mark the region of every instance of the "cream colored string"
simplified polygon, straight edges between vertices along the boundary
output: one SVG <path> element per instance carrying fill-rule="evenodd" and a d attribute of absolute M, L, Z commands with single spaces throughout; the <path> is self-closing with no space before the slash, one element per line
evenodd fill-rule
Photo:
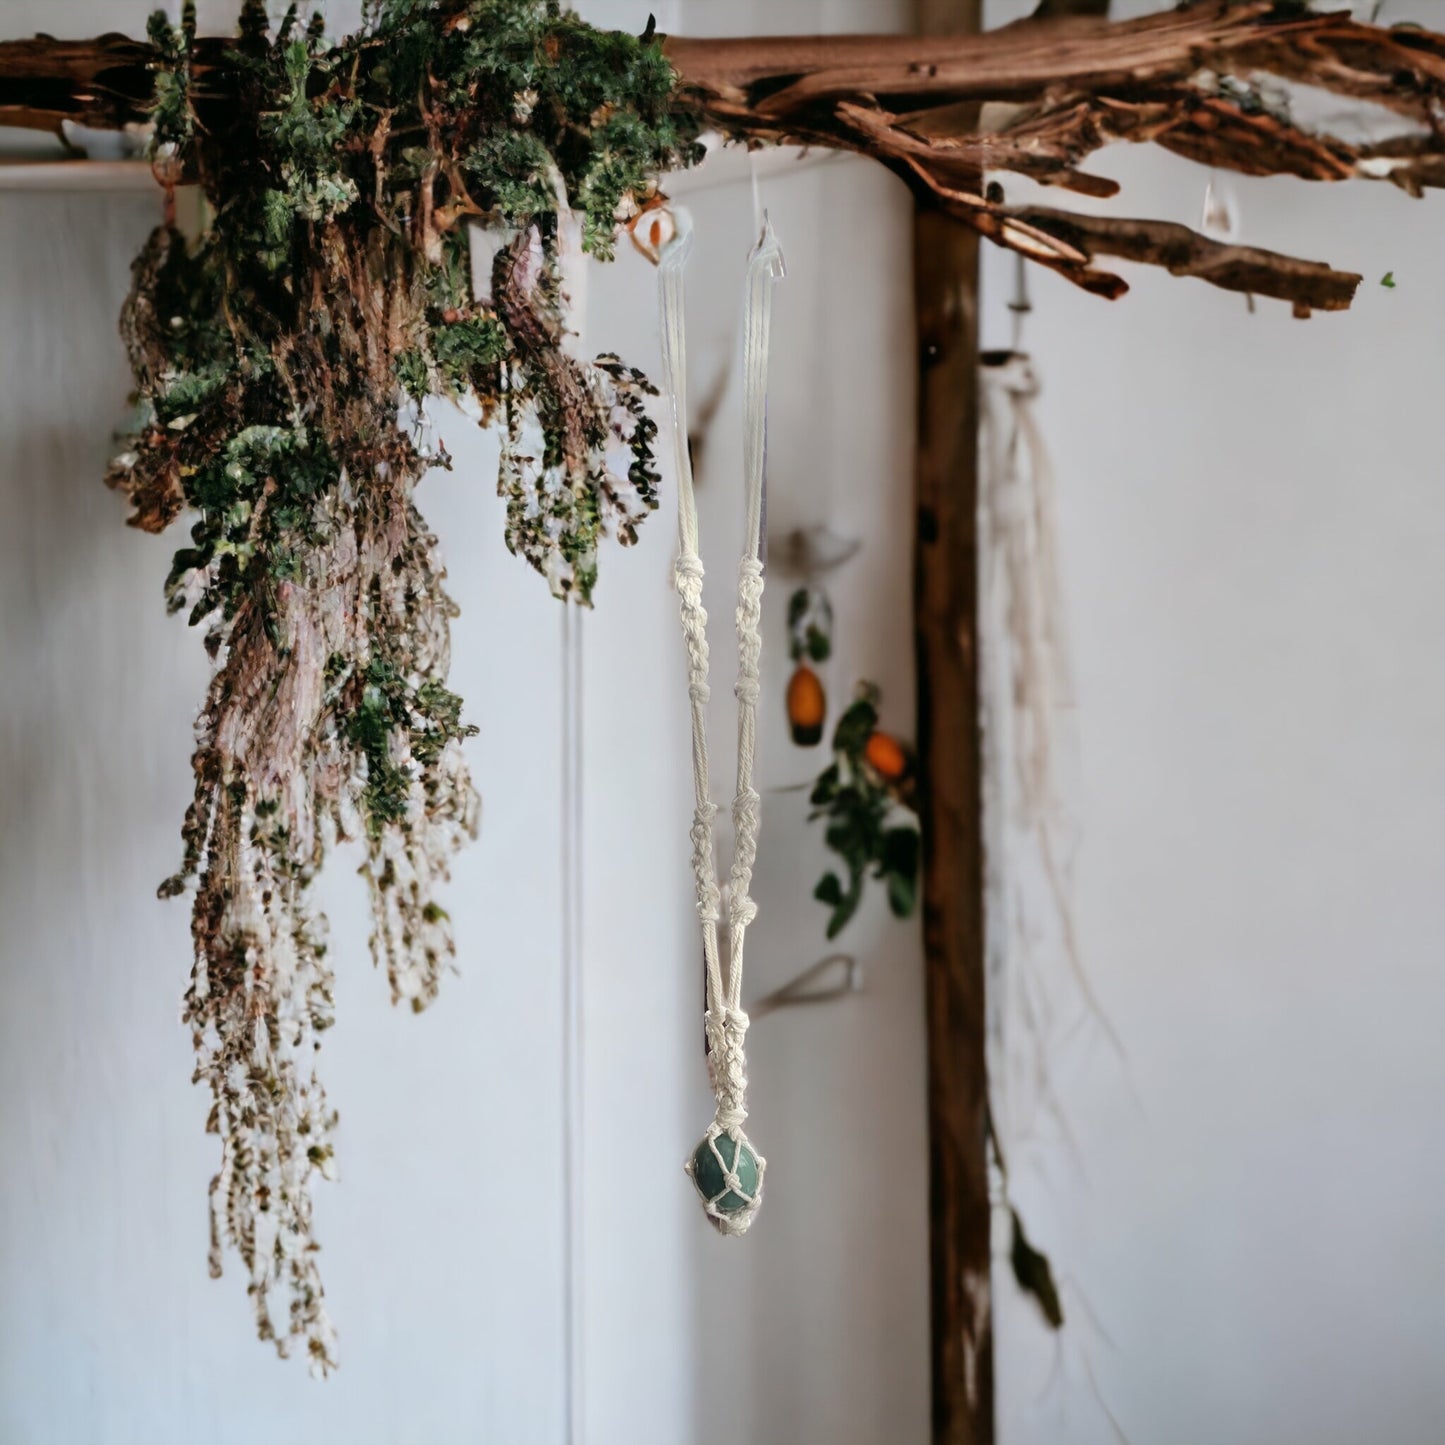
<path fill-rule="evenodd" d="M 716 809 L 709 796 L 709 771 L 705 710 L 710 694 L 708 681 L 709 661 L 705 611 L 702 604 L 703 567 L 697 551 L 698 526 L 687 437 L 686 408 L 686 363 L 683 327 L 683 270 L 692 246 L 691 231 L 680 214 L 678 233 L 663 252 L 659 267 L 662 325 L 662 355 L 665 387 L 671 407 L 678 508 L 678 554 L 674 569 L 688 659 L 688 682 L 691 707 L 692 755 L 695 807 L 691 836 L 697 912 L 701 920 L 709 1002 L 721 989 L 717 934 L 720 896 L 714 862 L 713 825 Z"/>
<path fill-rule="evenodd" d="M 744 463 L 746 510 L 744 550 L 739 566 L 736 624 L 739 652 L 738 680 L 735 689 L 738 705 L 738 748 L 737 785 L 733 808 L 735 839 L 729 891 L 729 960 L 727 1008 L 739 1011 L 745 930 L 757 913 L 749 892 L 759 829 L 759 796 L 752 785 L 759 686 L 761 599 L 765 582 L 762 561 L 764 492 L 766 469 L 767 371 L 769 358 L 772 284 L 784 274 L 782 254 L 765 211 L 760 240 L 750 256 L 744 339 Z"/>
<path fill-rule="evenodd" d="M 782 253 L 768 220 L 749 260 L 744 350 L 744 464 L 746 511 L 744 550 L 740 561 L 736 618 L 739 658 L 735 695 L 738 703 L 738 745 L 734 856 L 729 878 L 729 959 L 725 979 L 717 946 L 721 898 L 715 865 L 714 828 L 716 809 L 710 798 L 706 716 L 709 664 L 696 504 L 687 441 L 683 271 L 693 242 L 686 214 L 677 214 L 678 232 L 662 253 L 659 270 L 664 383 L 671 409 L 678 498 L 678 551 L 675 573 L 688 666 L 695 807 L 691 835 L 696 904 L 702 928 L 706 978 L 706 1033 L 716 1110 L 704 1144 L 713 1148 L 720 1133 L 732 1137 L 734 1150 L 731 1160 L 718 1155 L 731 1190 L 746 1195 L 734 1166 L 747 1142 L 741 1126 L 747 1117 L 745 1039 L 749 1019 L 740 1005 L 745 931 L 757 913 L 749 892 L 759 826 L 759 797 L 752 784 L 761 643 L 763 491 L 766 455 L 766 392 L 772 282 L 783 275 Z M 708 1217 L 726 1234 L 744 1233 L 760 1199 L 764 1161 L 758 1157 L 758 1183 L 746 1208 L 723 1209 L 708 1201 Z"/>

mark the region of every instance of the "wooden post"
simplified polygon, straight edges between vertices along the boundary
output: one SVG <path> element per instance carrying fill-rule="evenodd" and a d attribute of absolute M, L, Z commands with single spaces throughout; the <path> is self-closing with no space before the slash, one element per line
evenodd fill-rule
<path fill-rule="evenodd" d="M 919 356 L 915 569 L 919 758 L 925 787 L 921 802 L 924 859 L 923 899 L 928 1055 L 933 1439 L 936 1445 L 992 1445 L 994 1414 L 985 1048 L 985 961 L 980 704 L 977 663 L 977 235 L 921 199 L 915 217 L 915 292 Z M 927 33 L 976 31 L 980 0 L 919 0 L 919 29 Z"/>

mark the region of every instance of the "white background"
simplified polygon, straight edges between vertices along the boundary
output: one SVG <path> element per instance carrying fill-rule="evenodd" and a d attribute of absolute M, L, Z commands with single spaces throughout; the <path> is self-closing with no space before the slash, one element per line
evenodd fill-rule
<path fill-rule="evenodd" d="M 158 210 L 149 198 L 0 196 L 0 491 L 0 1159 L 0 1441 L 15 1445 L 555 1443 L 565 1437 L 564 1300 L 583 1307 L 581 1401 L 592 1442 L 921 1442 L 927 1438 L 926 1234 L 920 957 L 915 929 L 870 912 L 844 939 L 866 964 L 864 997 L 760 1021 L 752 1036 L 755 1136 L 770 1160 L 768 1207 L 742 1245 L 710 1236 L 678 1167 L 708 1117 L 686 853 L 686 718 L 665 506 L 634 553 L 610 552 L 584 636 L 585 1229 L 580 1270 L 562 1271 L 561 618 L 541 582 L 502 550 L 492 445 L 458 418 L 444 425 L 457 471 L 428 479 L 419 500 L 442 537 L 458 602 L 454 670 L 472 718 L 484 827 L 451 888 L 461 974 L 423 1018 L 395 1013 L 365 960 L 364 902 L 344 858 L 328 877 L 340 1006 L 322 1063 L 341 1116 L 341 1183 L 320 1187 L 317 1218 L 344 1368 L 323 1386 L 254 1343 L 240 1274 L 205 1277 L 205 1189 L 215 1159 L 177 1010 L 189 956 L 185 905 L 156 903 L 189 792 L 189 728 L 206 679 L 199 639 L 163 612 L 159 587 L 175 540 L 130 533 L 99 479 L 128 384 L 114 323 L 131 256 Z M 1039 412 L 1057 467 L 1062 564 L 1075 663 L 1076 906 L 1084 961 L 1127 1056 L 1066 1010 L 1043 1044 L 1078 1154 L 1048 1122 L 1009 1143 L 1017 1200 L 1063 1279 L 1068 1326 L 1057 1342 L 1000 1275 L 997 1348 L 1004 1445 L 1092 1445 L 1115 1437 L 1095 1390 L 1137 1445 L 1428 1445 L 1445 1433 L 1440 1024 L 1445 1015 L 1445 492 L 1439 480 L 1442 208 L 1390 189 L 1236 183 L 1244 237 L 1365 273 L 1355 311 L 1305 323 L 1188 281 L 1129 271 L 1132 295 L 1111 306 L 1036 273 L 1026 340 L 1046 385 Z M 843 161 L 763 184 L 791 269 L 777 296 L 770 507 L 774 534 L 821 519 L 867 543 L 835 584 L 840 653 L 827 678 L 837 699 L 860 674 L 885 684 L 890 723 L 910 727 L 908 532 L 912 411 L 907 198 L 881 171 Z M 750 995 L 776 985 L 825 951 L 810 888 L 823 863 L 797 794 L 766 795 Z M 734 341 L 752 197 L 737 185 L 689 197 L 701 235 L 688 286 L 695 383 L 712 377 Z M 728 791 L 729 612 L 737 520 L 739 397 L 733 380 L 700 479 L 715 620 L 717 792 Z M 896 26 L 902 4 L 676 2 L 659 23 L 700 33 Z M 652 272 L 632 256 L 589 278 L 589 340 L 657 371 Z M 1093 163 L 1126 184 L 1113 208 L 1196 221 L 1206 174 L 1184 162 L 1132 151 Z M 137 28 L 145 5 L 8 2 L 3 33 Z M 762 785 L 779 788 L 815 771 L 765 705 Z M 991 257 L 985 273 L 985 339 L 1004 344 L 1011 265 Z M 784 585 L 768 592 L 765 697 L 782 692 Z M 588 13 L 631 26 L 630 7 L 608 0 Z"/>

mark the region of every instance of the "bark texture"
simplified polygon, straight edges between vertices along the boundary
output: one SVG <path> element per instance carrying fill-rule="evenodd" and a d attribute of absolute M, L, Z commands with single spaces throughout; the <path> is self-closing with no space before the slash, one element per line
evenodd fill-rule
<path fill-rule="evenodd" d="M 977 516 L 978 235 L 923 189 L 915 213 L 914 277 L 919 371 L 915 535 L 915 615 L 920 773 L 928 782 L 919 799 L 923 849 L 923 908 L 928 1069 L 932 1420 L 934 1445 L 991 1445 L 995 1437 L 991 1267 L 991 1212 L 988 1186 L 982 763 L 978 661 Z M 980 0 L 923 0 L 918 19 L 924 33 L 978 29 Z"/>
<path fill-rule="evenodd" d="M 1413 194 L 1445 182 L 1445 37 L 1413 28 L 1385 29 L 1268 0 L 1211 0 L 1121 24 L 1086 16 L 1027 20 L 981 35 L 669 40 L 667 50 L 708 121 L 738 138 L 846 148 L 877 158 L 984 236 L 1056 270 L 1092 292 L 1113 298 L 1128 290 L 1123 279 L 1095 263 L 1106 256 L 1155 265 L 1229 289 L 1286 300 L 1299 314 L 1347 307 L 1361 278 L 1321 263 L 1217 241 L 1173 223 L 1008 205 L 1004 186 L 981 178 L 1008 172 L 1099 199 L 1115 195 L 1117 184 L 1082 168 L 1090 154 L 1115 141 L 1152 142 L 1191 160 L 1252 175 L 1290 175 L 1310 180 L 1388 179 Z M 1369 145 L 1309 131 L 1292 120 L 1282 96 L 1261 89 L 1261 77 L 1300 83 L 1393 111 L 1400 133 Z"/>

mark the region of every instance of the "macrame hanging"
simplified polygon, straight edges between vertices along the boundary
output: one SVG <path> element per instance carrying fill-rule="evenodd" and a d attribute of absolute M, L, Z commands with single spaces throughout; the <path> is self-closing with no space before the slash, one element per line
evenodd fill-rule
<path fill-rule="evenodd" d="M 1004 767 L 995 781 L 1009 778 L 1016 820 L 1030 829 L 1049 819 L 1056 801 L 1054 738 L 1058 711 L 1068 704 L 1071 687 L 1057 572 L 1052 471 L 1032 408 L 1040 387 L 1030 357 L 1013 351 L 987 355 L 980 371 L 981 593 L 995 645 L 985 649 L 985 708 Z"/>
<path fill-rule="evenodd" d="M 1043 1062 L 1044 1045 L 1056 1028 L 1061 1001 L 1071 992 L 1114 1047 L 1122 1052 L 1116 1033 L 1095 994 L 1076 939 L 1072 895 L 1073 832 L 1065 765 L 1071 761 L 1072 684 L 1056 547 L 1053 476 L 1034 411 L 1040 381 L 1028 356 L 1016 350 L 986 354 L 980 372 L 980 556 L 981 694 L 986 778 L 984 812 L 987 871 L 989 1050 L 992 1105 L 1001 1140 L 1019 1142 L 1040 1110 L 1059 1116 L 1063 1110 Z M 1020 1048 L 1006 1036 L 1015 1019 L 1034 1037 L 1032 1048 Z M 1072 981 L 1062 993 L 1054 976 L 1057 963 Z"/>
<path fill-rule="evenodd" d="M 1092 987 L 1075 933 L 1072 878 L 1076 831 L 1071 794 L 1078 749 L 1073 734 L 1074 701 L 1057 546 L 1053 475 L 1035 412 L 1041 381 L 1030 358 L 1019 351 L 1018 323 L 1029 308 L 1025 289 L 1019 285 L 1013 350 L 985 354 L 979 373 L 979 607 L 981 708 L 984 744 L 987 955 L 987 1053 L 991 1131 L 989 1186 L 998 1246 L 1007 1258 L 1018 1286 L 1034 1300 L 1046 1325 L 1057 1331 L 1064 1325 L 1067 1285 L 1030 1237 L 1012 1182 L 1046 1160 L 1059 1137 L 1075 1147 L 1066 1100 L 1057 1087 L 1050 1063 L 1084 1011 L 1122 1057 L 1120 1042 Z M 1087 1341 L 1091 1327 L 1085 1310 L 1085 1325 L 1061 1336 L 1061 1360 L 1076 1353 L 1097 1403 L 1113 1418 L 1095 1380 Z"/>
<path fill-rule="evenodd" d="M 988 906 L 989 1048 L 995 1121 L 1006 1139 L 1013 1139 L 1018 1121 L 1010 1119 L 1008 1019 L 1019 1012 L 1043 1027 L 1032 965 L 1038 947 L 1028 920 L 1053 916 L 1070 944 L 1066 857 L 1061 857 L 1054 729 L 1070 688 L 1055 557 L 1052 474 L 1033 411 L 1039 383 L 1030 358 L 1016 350 L 986 355 L 980 370 L 980 617 L 984 640 L 981 661 Z"/>
<path fill-rule="evenodd" d="M 688 218 L 679 212 L 674 236 L 662 247 L 659 272 L 664 388 L 670 401 L 678 501 L 678 552 L 675 575 L 688 662 L 695 811 L 690 835 L 697 909 L 701 923 L 706 983 L 705 1029 L 711 1082 L 716 1104 L 713 1121 L 685 1166 L 716 1229 L 734 1236 L 746 1232 L 761 1202 L 766 1160 L 755 1151 L 742 1127 L 747 1116 L 745 1038 L 749 1020 L 741 1005 L 745 934 L 757 911 L 749 892 L 759 830 L 759 797 L 753 779 L 759 677 L 766 434 L 766 396 L 772 284 L 784 274 L 782 253 L 766 215 L 748 264 L 744 343 L 744 449 L 745 529 L 737 593 L 737 783 L 732 812 L 735 838 L 727 894 L 727 970 L 718 947 L 722 893 L 717 880 L 705 710 L 709 699 L 709 656 L 702 594 L 704 570 L 699 552 L 698 521 L 687 439 L 683 272 L 693 242 Z"/>

